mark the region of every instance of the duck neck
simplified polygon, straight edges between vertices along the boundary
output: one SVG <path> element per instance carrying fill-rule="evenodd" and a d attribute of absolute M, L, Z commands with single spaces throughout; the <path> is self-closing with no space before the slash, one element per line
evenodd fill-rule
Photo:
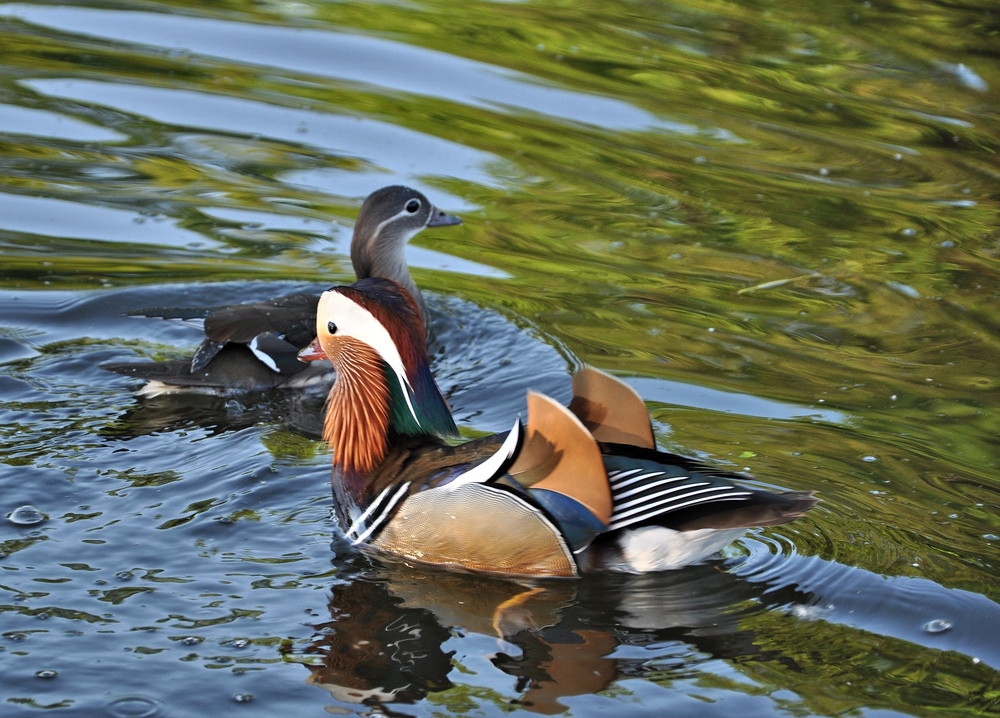
<path fill-rule="evenodd" d="M 352 261 L 358 279 L 373 277 L 382 277 L 391 279 L 405 288 L 416 301 L 425 325 L 428 325 L 428 315 L 425 301 L 410 274 L 405 255 L 405 245 L 416 232 L 405 236 L 392 235 L 388 230 L 382 230 L 373 242 L 360 242 L 356 240 L 352 243 Z"/>
<path fill-rule="evenodd" d="M 348 355 L 343 355 L 337 363 L 337 378 L 329 395 L 323 434 L 334 454 L 334 473 L 345 485 L 341 488 L 357 496 L 363 495 L 372 476 L 384 461 L 391 442 L 399 436 L 437 436 L 458 434 L 453 418 L 430 373 L 425 361 L 418 365 L 410 386 L 403 386 L 396 375 L 374 350 L 360 344 Z"/>

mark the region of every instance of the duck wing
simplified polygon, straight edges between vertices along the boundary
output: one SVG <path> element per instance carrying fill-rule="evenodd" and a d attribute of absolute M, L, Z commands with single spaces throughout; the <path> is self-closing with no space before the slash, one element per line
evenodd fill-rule
<path fill-rule="evenodd" d="M 114 362 L 102 364 L 101 369 L 151 382 L 138 393 L 149 396 L 177 391 L 193 390 L 214 393 L 229 391 L 267 390 L 279 387 L 291 386 L 304 388 L 317 384 L 328 385 L 331 379 L 332 370 L 328 362 L 316 362 L 310 365 L 303 364 L 301 369 L 294 373 L 280 373 L 273 370 L 259 358 L 248 345 L 230 344 L 222 347 L 211 360 L 197 371 L 191 371 L 191 360 L 128 362 Z"/>
<path fill-rule="evenodd" d="M 185 320 L 202 320 L 206 337 L 189 361 L 147 362 L 120 362 L 103 364 L 102 368 L 116 373 L 179 387 L 215 390 L 261 390 L 290 385 L 290 377 L 295 376 L 294 385 L 308 385 L 311 381 L 329 373 L 329 367 L 310 366 L 297 360 L 298 351 L 310 343 L 315 336 L 316 307 L 319 294 L 300 293 L 260 302 L 204 308 L 152 308 L 130 311 L 129 315 Z"/>
<path fill-rule="evenodd" d="M 780 525 L 800 517 L 818 501 L 811 492 L 773 492 L 749 488 L 739 483 L 747 481 L 748 477 L 718 469 L 683 456 L 622 444 L 605 444 L 601 446 L 612 494 L 614 507 L 608 526 L 608 532 L 654 525 L 681 531 L 690 531 L 704 528 L 725 529 Z"/>

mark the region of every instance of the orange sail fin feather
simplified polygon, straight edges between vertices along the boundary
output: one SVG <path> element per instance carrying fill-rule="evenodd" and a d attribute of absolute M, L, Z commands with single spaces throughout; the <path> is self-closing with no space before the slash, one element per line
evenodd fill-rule
<path fill-rule="evenodd" d="M 656 449 L 650 419 L 640 396 L 622 381 L 589 367 L 574 376 L 574 398 L 568 408 L 541 394 L 529 392 L 527 429 L 517 421 L 510 432 L 480 438 L 453 447 L 440 438 L 455 431 L 452 417 L 428 369 L 422 326 L 412 300 L 403 288 L 389 280 L 370 278 L 325 292 L 317 307 L 317 334 L 321 349 L 311 347 L 300 356 L 306 360 L 328 356 L 339 374 L 330 395 L 324 433 L 334 452 L 333 482 L 337 516 L 350 543 L 409 560 L 453 569 L 523 576 L 571 576 L 598 569 L 638 572 L 674 568 L 708 557 L 752 526 L 775 526 L 801 517 L 817 500 L 808 492 L 770 492 L 743 486 L 747 478 Z"/>
<path fill-rule="evenodd" d="M 568 407 L 599 442 L 628 444 L 654 450 L 655 442 L 649 416 L 643 401 L 633 388 L 615 377 L 591 367 L 585 367 L 573 375 L 573 398 Z"/>
<path fill-rule="evenodd" d="M 579 420 L 567 409 L 547 396 L 528 391 L 528 427 L 524 446 L 509 472 L 520 485 L 529 485 L 534 489 L 546 489 L 574 499 L 584 505 L 598 520 L 607 526 L 612 510 L 610 489 L 600 450 L 594 438 Z M 521 476 L 536 471 L 543 467 L 544 475 L 529 482 L 522 480 Z"/>

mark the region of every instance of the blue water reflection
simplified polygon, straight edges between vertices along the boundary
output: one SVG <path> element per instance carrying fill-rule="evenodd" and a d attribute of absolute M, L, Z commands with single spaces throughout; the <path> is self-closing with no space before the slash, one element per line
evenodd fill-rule
<path fill-rule="evenodd" d="M 294 29 L 151 13 L 105 11 L 92 9 L 11 4 L 0 7 L 1 14 L 66 32 L 183 51 L 254 65 L 268 66 L 348 82 L 364 83 L 372 87 L 423 95 L 505 112 L 535 112 L 581 123 L 624 130 L 654 128 L 682 134 L 698 134 L 698 127 L 669 121 L 615 99 L 583 94 L 543 85 L 516 72 L 462 58 L 381 38 L 298 28 Z"/>

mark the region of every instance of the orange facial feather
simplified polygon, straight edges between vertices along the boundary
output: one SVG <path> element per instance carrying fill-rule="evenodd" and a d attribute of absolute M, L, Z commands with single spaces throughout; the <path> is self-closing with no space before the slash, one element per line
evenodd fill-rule
<path fill-rule="evenodd" d="M 326 336 L 323 342 L 324 351 L 338 369 L 337 378 L 328 398 L 328 406 L 324 424 L 323 436 L 333 451 L 335 464 L 347 473 L 367 473 L 375 469 L 385 456 L 389 421 L 389 393 L 382 367 L 383 363 L 378 354 L 367 345 L 355 338 Z"/>

